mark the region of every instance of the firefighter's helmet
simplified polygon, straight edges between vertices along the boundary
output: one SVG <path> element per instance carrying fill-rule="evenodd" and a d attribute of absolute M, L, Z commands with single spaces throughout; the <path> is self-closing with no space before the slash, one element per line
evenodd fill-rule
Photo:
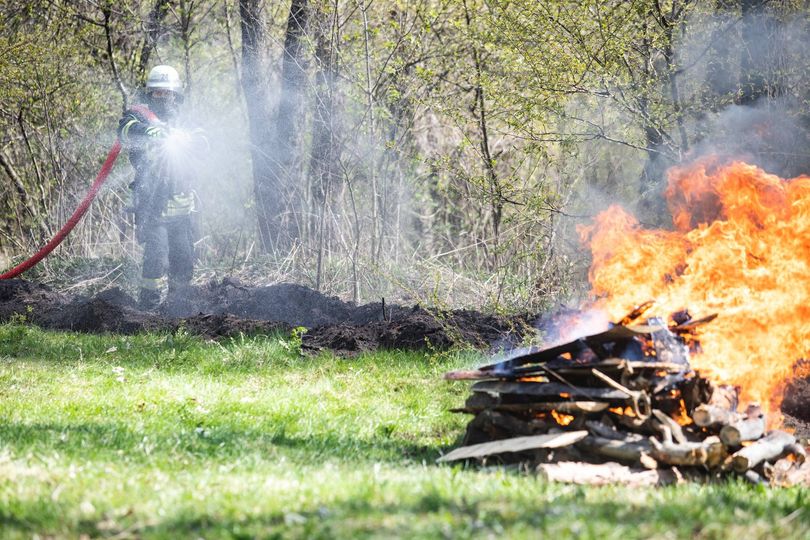
<path fill-rule="evenodd" d="M 148 75 L 146 85 L 145 85 L 147 94 L 159 89 L 168 90 L 179 96 L 182 95 L 182 84 L 178 72 L 170 66 L 166 65 L 158 65 L 151 69 Z"/>

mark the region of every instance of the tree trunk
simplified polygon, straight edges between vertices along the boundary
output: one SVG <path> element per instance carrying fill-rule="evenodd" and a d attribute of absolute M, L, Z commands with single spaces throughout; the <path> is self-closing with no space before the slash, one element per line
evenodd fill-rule
<path fill-rule="evenodd" d="M 273 140 L 272 147 L 264 149 L 272 155 L 269 165 L 272 183 L 265 186 L 264 201 L 267 205 L 266 214 L 272 221 L 272 228 L 277 232 L 273 244 L 276 249 L 288 249 L 299 237 L 300 204 L 303 198 L 297 189 L 300 184 L 300 136 L 303 119 L 302 105 L 307 83 L 307 64 L 304 54 L 304 39 L 310 11 L 306 0 L 292 0 L 287 24 L 281 70 L 281 85 L 279 103 L 273 127 Z M 268 198 L 273 200 L 272 207 L 268 203 Z"/>
<path fill-rule="evenodd" d="M 259 0 L 240 0 L 239 4 L 242 41 L 242 84 L 248 115 L 251 145 L 251 151 L 258 232 L 261 246 L 266 251 L 271 250 L 278 234 L 276 218 L 280 212 L 277 184 L 277 179 L 273 172 L 271 148 L 273 144 L 271 128 L 272 122 L 269 106 L 269 98 L 263 56 L 266 43 L 264 25 L 259 6 Z"/>
<path fill-rule="evenodd" d="M 770 49 L 772 41 L 775 37 L 777 23 L 773 14 L 766 9 L 767 2 L 762 0 L 741 0 L 741 34 L 742 38 L 741 57 L 740 90 L 738 103 L 742 105 L 751 105 L 763 96 L 776 97 L 781 93 L 779 88 L 775 81 L 769 80 L 775 70 L 771 63 L 774 59 Z"/>
<path fill-rule="evenodd" d="M 158 41 L 164 27 L 163 22 L 171 7 L 171 0 L 155 0 L 146 22 L 145 35 L 141 47 L 141 51 L 137 68 L 137 74 L 138 78 L 141 82 L 145 82 L 147 71 L 151 58 L 152 53 L 156 47 Z"/>
<path fill-rule="evenodd" d="M 315 55 L 318 66 L 315 89 L 313 97 L 315 113 L 313 122 L 312 145 L 309 172 L 309 183 L 313 206 L 311 213 L 310 226 L 311 238 L 317 246 L 316 290 L 320 289 L 324 251 L 328 246 L 330 238 L 329 221 L 326 216 L 340 178 L 337 168 L 339 153 L 336 140 L 335 117 L 333 113 L 335 84 L 337 77 L 337 61 L 335 51 L 336 20 L 337 14 L 336 10 L 329 19 L 327 10 L 321 10 L 319 19 L 321 23 L 315 30 L 317 34 Z"/>

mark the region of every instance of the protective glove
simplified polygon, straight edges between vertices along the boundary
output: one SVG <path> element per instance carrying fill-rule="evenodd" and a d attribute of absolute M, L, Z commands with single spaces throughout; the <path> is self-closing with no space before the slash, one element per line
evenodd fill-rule
<path fill-rule="evenodd" d="M 145 133 L 147 136 L 153 139 L 166 139 L 169 135 L 169 129 L 161 126 L 155 126 L 153 125 L 146 128 Z"/>

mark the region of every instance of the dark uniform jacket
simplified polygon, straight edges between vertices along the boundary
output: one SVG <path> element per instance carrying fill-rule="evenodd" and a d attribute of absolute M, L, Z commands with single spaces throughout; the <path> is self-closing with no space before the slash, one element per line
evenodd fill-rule
<path fill-rule="evenodd" d="M 194 197 L 187 176 L 182 170 L 183 163 L 175 163 L 163 142 L 170 136 L 170 126 L 162 121 L 145 105 L 135 105 L 126 111 L 119 122 L 118 133 L 119 139 L 128 152 L 130 161 L 135 171 L 135 177 L 130 186 L 133 199 L 131 207 L 134 211 L 136 225 L 142 229 L 159 220 L 165 220 L 188 215 L 194 211 Z"/>

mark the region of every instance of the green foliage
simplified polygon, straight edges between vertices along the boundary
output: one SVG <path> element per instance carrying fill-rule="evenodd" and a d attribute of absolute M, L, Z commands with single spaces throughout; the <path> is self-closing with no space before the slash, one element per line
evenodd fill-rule
<path fill-rule="evenodd" d="M 613 201 L 637 208 L 643 221 L 668 223 L 658 200 L 668 166 L 702 151 L 723 131 L 723 112 L 743 103 L 747 91 L 783 108 L 791 129 L 775 129 L 800 142 L 807 137 L 810 64 L 804 48 L 809 27 L 808 8 L 799 2 L 757 3 L 757 17 L 742 19 L 742 3 L 699 0 L 638 1 L 493 0 L 336 3 L 317 0 L 304 3 L 313 12 L 301 45 L 307 81 L 294 122 L 301 134 L 291 150 L 294 164 L 282 180 L 297 249 L 260 255 L 275 268 L 274 277 L 292 279 L 357 300 L 397 295 L 413 288 L 428 298 L 434 270 L 440 273 L 443 294 L 465 280 L 487 306 L 538 310 L 581 293 L 585 264 L 573 229 Z M 15 258 L 36 248 L 65 220 L 100 165 L 124 99 L 137 102 L 146 64 L 176 64 L 187 82 L 185 108 L 210 133 L 211 148 L 198 179 L 203 233 L 198 248 L 209 275 L 237 273 L 258 260 L 251 144 L 242 81 L 238 1 L 171 2 L 161 21 L 151 21 L 154 2 L 0 1 L 0 151 L 5 162 L 0 179 L 13 188 L 0 191 L 0 249 Z M 139 259 L 138 249 L 120 219 L 121 195 L 130 171 L 122 165 L 87 218 L 56 255 Z M 268 89 L 271 113 L 279 100 L 279 70 L 290 4 L 263 2 L 263 28 L 267 33 L 262 77 Z M 810 167 L 804 151 L 788 152 L 775 140 L 759 156 L 794 175 Z M 441 302 L 468 304 L 469 297 L 447 293 Z M 391 274 L 406 286 L 391 286 Z M 752 54 L 761 61 L 746 68 Z"/>

